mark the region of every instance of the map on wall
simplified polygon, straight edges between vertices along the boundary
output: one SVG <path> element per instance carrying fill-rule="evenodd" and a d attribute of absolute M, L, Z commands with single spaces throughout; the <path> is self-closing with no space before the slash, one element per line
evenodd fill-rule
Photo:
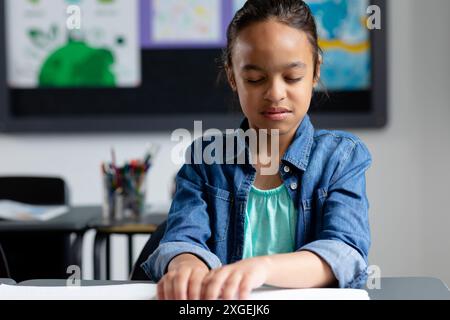
<path fill-rule="evenodd" d="M 308 2 L 317 22 L 320 41 L 319 45 L 324 50 L 324 62 L 321 72 L 321 79 L 325 86 L 329 90 L 354 90 L 369 89 L 371 81 L 371 61 L 369 31 L 366 26 L 366 10 L 369 4 L 369 0 L 308 0 Z"/>
<path fill-rule="evenodd" d="M 139 0 L 6 0 L 7 33 L 8 81 L 10 86 L 16 88 L 59 87 L 134 87 L 139 85 L 141 81 L 140 51 L 138 18 Z M 73 3 L 81 8 L 80 29 L 69 30 L 67 26 L 68 13 L 66 8 Z"/>

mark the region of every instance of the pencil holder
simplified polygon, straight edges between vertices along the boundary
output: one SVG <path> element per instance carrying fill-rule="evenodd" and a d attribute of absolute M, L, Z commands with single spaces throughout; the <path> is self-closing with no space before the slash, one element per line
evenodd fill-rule
<path fill-rule="evenodd" d="M 114 152 L 113 153 L 113 161 L 110 163 L 102 163 L 103 195 L 103 219 L 108 220 L 120 220 L 126 218 L 130 218 L 137 219 L 145 213 L 146 193 L 146 181 L 147 173 L 152 164 L 151 160 L 158 149 L 151 148 L 142 161 L 140 160 L 133 160 L 120 167 L 116 167 Z"/>
<path fill-rule="evenodd" d="M 124 167 L 117 168 L 115 173 L 103 173 L 103 193 L 104 198 L 103 205 L 103 219 L 118 220 L 125 218 L 138 218 L 144 213 L 146 198 L 146 171 L 138 169 L 134 169 L 126 164 Z"/>
<path fill-rule="evenodd" d="M 142 216 L 145 212 L 146 186 L 146 171 L 138 174 L 132 173 L 125 177 L 124 185 L 121 198 L 122 198 L 121 203 L 117 205 L 118 210 L 122 212 L 123 217 L 128 217 L 137 219 Z M 119 207 L 121 205 L 123 207 Z"/>

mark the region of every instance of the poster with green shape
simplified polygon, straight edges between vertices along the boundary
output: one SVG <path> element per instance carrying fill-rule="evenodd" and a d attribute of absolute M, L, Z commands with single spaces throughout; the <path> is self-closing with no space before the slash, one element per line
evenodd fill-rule
<path fill-rule="evenodd" d="M 88 0 L 80 1 L 58 0 L 6 0 L 7 77 L 9 86 L 13 88 L 27 88 L 48 87 L 52 88 L 83 87 L 138 87 L 141 82 L 141 52 L 139 34 L 139 26 L 136 22 L 139 16 L 139 0 Z M 77 5 L 80 10 L 80 29 L 72 29 L 68 27 L 68 19 L 73 19 L 73 12 L 68 10 L 68 5 Z"/>

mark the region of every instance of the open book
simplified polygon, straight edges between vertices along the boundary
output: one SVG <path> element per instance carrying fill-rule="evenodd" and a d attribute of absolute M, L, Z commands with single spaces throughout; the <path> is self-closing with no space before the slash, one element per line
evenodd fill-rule
<path fill-rule="evenodd" d="M 12 285 L 0 284 L 0 300 L 152 300 L 156 299 L 156 284 L 137 283 L 135 284 L 127 284 L 92 286 L 61 286 L 49 287 Z M 283 289 L 268 287 L 262 287 L 253 291 L 250 296 L 250 300 L 370 300 L 367 291 L 360 289 L 330 289 L 326 288 L 314 289 Z"/>
<path fill-rule="evenodd" d="M 0 219 L 12 220 L 17 221 L 45 221 L 54 218 L 67 212 L 69 207 L 65 206 L 52 206 L 32 205 L 14 201 L 10 200 L 0 200 Z"/>

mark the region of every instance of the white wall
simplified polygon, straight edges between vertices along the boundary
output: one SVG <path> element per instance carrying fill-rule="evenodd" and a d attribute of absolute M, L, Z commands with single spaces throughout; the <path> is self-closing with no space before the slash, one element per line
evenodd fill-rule
<path fill-rule="evenodd" d="M 420 0 L 397 0 L 388 2 L 389 12 L 382 15 L 388 19 L 389 49 L 389 125 L 383 130 L 358 130 L 354 132 L 366 142 L 373 155 L 373 165 L 368 174 L 368 192 L 371 205 L 370 217 L 373 242 L 370 257 L 371 263 L 379 265 L 384 276 L 428 275 L 438 277 L 450 284 L 450 240 L 446 235 L 450 227 L 450 208 L 448 200 L 450 175 L 450 125 L 450 49 L 449 32 L 450 24 L 446 14 L 450 11 L 450 0 L 436 0 L 424 2 Z M 169 161 L 171 144 L 168 133 L 160 134 L 96 135 L 0 135 L 0 174 L 61 174 L 70 184 L 73 205 L 98 204 L 101 197 L 99 177 L 99 162 L 109 159 L 110 147 L 115 146 L 119 162 L 125 157 L 140 156 L 149 142 L 159 142 L 163 147 L 150 174 L 148 182 L 148 194 L 150 202 L 167 202 L 173 177 L 178 167 Z M 123 238 L 117 236 L 113 242 L 113 279 L 126 279 L 126 246 Z M 93 232 L 89 232 L 84 246 L 83 276 L 88 279 L 92 277 L 92 250 Z M 140 236 L 135 252 L 139 251 L 146 239 Z"/>
<path fill-rule="evenodd" d="M 385 130 L 369 132 L 357 131 L 369 147 L 373 155 L 373 166 L 368 175 L 368 192 L 371 203 L 371 228 L 373 236 L 373 245 L 370 256 L 371 263 L 379 265 L 384 275 L 427 275 L 439 277 L 450 284 L 450 239 L 447 235 L 450 225 L 450 209 L 448 202 L 450 170 L 449 166 L 450 160 L 450 38 L 448 34 L 450 23 L 447 15 L 450 10 L 450 1 L 444 0 L 421 1 L 417 0 L 396 0 L 388 1 L 389 59 L 389 124 Z"/>

